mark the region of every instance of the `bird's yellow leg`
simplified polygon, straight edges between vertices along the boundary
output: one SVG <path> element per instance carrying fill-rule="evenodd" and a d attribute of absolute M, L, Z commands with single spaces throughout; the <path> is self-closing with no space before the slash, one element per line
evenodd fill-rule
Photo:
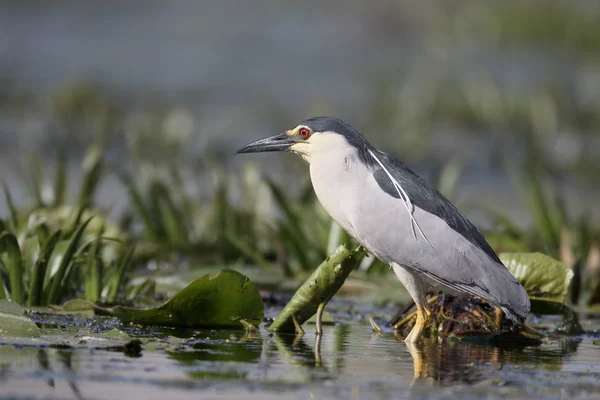
<path fill-rule="evenodd" d="M 415 324 L 412 329 L 408 336 L 406 337 L 405 342 L 414 343 L 418 341 L 421 337 L 422 333 L 428 322 L 429 318 L 425 308 L 422 303 L 420 304 L 416 304 L 417 308 L 417 316 Z"/>
<path fill-rule="evenodd" d="M 405 287 L 415 303 L 417 316 L 415 324 L 405 341 L 413 343 L 418 341 L 428 321 L 429 317 L 428 313 L 426 310 L 429 305 L 425 295 L 425 293 L 422 282 L 412 271 L 396 263 L 391 263 L 394 272 Z"/>

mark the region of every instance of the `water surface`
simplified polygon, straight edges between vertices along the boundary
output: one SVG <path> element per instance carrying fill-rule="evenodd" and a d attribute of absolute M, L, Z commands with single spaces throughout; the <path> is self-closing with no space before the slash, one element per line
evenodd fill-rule
<path fill-rule="evenodd" d="M 84 323 L 71 319 L 67 327 L 53 320 L 41 325 L 43 334 L 39 339 L 0 339 L 0 385 L 3 398 L 38 398 L 93 399 L 138 398 L 154 399 L 175 398 L 279 398 L 284 395 L 288 398 L 457 398 L 600 398 L 600 350 L 591 335 L 557 340 L 533 347 L 511 346 L 500 347 L 488 344 L 426 341 L 411 347 L 390 333 L 372 334 L 369 324 L 359 321 L 349 321 L 326 327 L 319 343 L 309 325 L 304 337 L 292 335 L 270 335 L 265 331 L 250 333 L 238 331 L 182 331 L 166 329 L 141 329 L 116 325 L 116 321 Z M 107 347 L 125 343 L 128 339 L 114 339 L 100 333 L 116 327 L 142 340 L 141 356 L 133 357 Z"/>

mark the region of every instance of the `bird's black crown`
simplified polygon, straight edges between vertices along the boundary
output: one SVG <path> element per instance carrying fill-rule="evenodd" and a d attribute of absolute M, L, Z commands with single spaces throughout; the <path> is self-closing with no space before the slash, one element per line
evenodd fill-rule
<path fill-rule="evenodd" d="M 349 124 L 337 118 L 324 116 L 310 118 L 298 124 L 309 127 L 314 132 L 334 132 L 343 136 L 344 136 L 349 144 L 357 149 L 360 160 L 369 165 L 373 165 L 374 162 L 372 157 L 369 153 L 369 150 L 376 152 L 376 151 L 361 133 Z"/>

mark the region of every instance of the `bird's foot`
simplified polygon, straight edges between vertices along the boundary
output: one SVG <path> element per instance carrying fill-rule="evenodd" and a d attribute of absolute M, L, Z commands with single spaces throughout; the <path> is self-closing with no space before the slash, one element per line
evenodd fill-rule
<path fill-rule="evenodd" d="M 420 339 L 425 328 L 428 322 L 430 313 L 428 314 L 424 307 L 418 307 L 417 312 L 417 318 L 414 326 L 407 337 L 405 338 L 405 342 L 410 343 L 416 343 Z"/>

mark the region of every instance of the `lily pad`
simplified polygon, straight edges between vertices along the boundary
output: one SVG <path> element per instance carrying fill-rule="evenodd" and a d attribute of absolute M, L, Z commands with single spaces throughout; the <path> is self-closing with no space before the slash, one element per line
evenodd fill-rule
<path fill-rule="evenodd" d="M 0 337 L 39 337 L 40 333 L 39 329 L 35 323 L 28 318 L 18 315 L 8 313 L 0 312 Z"/>
<path fill-rule="evenodd" d="M 574 274 L 572 270 L 564 263 L 544 254 L 535 252 L 537 253 L 501 253 L 500 258 L 509 270 L 521 284 L 525 289 L 530 297 L 539 300 L 546 300 L 563 303 L 568 292 L 569 286 Z"/>
<path fill-rule="evenodd" d="M 92 308 L 96 313 L 110 315 L 118 318 L 125 323 L 196 328 L 244 328 L 240 320 L 244 320 L 255 326 L 259 325 L 264 317 L 264 307 L 262 299 L 254 284 L 245 276 L 236 271 L 225 269 L 215 276 L 206 275 L 196 280 L 180 291 L 164 304 L 158 307 L 143 310 L 118 306 L 111 308 L 103 308 L 85 300 L 76 300 L 65 303 L 64 310 L 69 311 L 80 311 Z"/>
<path fill-rule="evenodd" d="M 25 311 L 25 309 L 20 305 L 14 302 L 4 299 L 0 301 L 0 312 L 11 314 L 19 315 L 23 315 Z"/>

